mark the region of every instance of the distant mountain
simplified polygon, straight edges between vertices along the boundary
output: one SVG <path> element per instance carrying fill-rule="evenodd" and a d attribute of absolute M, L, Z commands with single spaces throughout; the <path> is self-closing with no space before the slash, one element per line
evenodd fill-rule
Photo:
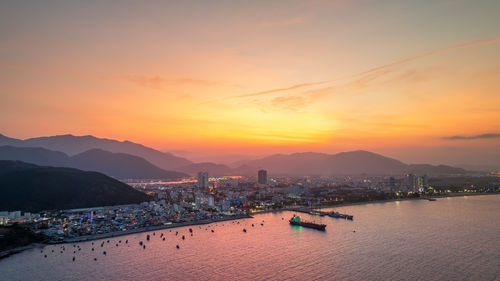
<path fill-rule="evenodd" d="M 75 136 L 68 134 L 66 135 L 61 135 L 45 137 L 33 138 L 22 140 L 15 139 L 0 135 L 0 145 L 10 145 L 20 147 L 40 147 L 63 152 L 69 155 L 73 155 L 87 151 L 96 148 L 111 152 L 129 154 L 141 157 L 147 160 L 153 164 L 163 169 L 170 170 L 191 164 L 192 162 L 184 158 L 178 157 L 172 154 L 159 151 L 133 142 L 127 141 L 122 142 L 110 139 L 98 138 L 89 135 L 85 136 Z"/>
<path fill-rule="evenodd" d="M 71 157 L 71 166 L 82 170 L 93 171 L 98 171 L 117 178 L 124 179 L 178 179 L 188 177 L 188 175 L 184 173 L 164 170 L 157 167 L 140 157 L 123 153 L 114 153 L 98 149 L 92 149 Z"/>
<path fill-rule="evenodd" d="M 400 175 L 409 172 L 420 174 L 436 175 L 451 174 L 462 174 L 466 172 L 465 170 L 448 166 L 416 165 L 408 165 L 398 160 L 390 158 L 374 153 L 366 151 L 354 151 L 335 154 L 329 154 L 308 152 L 304 153 L 296 153 L 287 155 L 279 154 L 270 156 L 260 159 L 248 161 L 238 161 L 238 164 L 242 165 L 232 171 L 239 171 L 239 174 L 247 173 L 253 171 L 254 175 L 258 169 L 266 169 L 270 175 L 321 175 L 325 176 L 334 175 L 359 175 L 363 174 L 370 175 Z"/>
<path fill-rule="evenodd" d="M 406 170 L 406 172 L 411 173 L 422 175 L 426 174 L 427 175 L 431 176 L 450 175 L 461 175 L 467 173 L 467 171 L 463 169 L 445 165 L 437 165 L 437 166 L 426 164 L 410 164 Z"/>
<path fill-rule="evenodd" d="M 0 205 L 0 211 L 11 211 L 16 210 L 36 212 L 43 210 L 54 210 L 80 208 L 138 203 L 149 201 L 150 197 L 126 184 L 97 172 L 87 172 L 71 168 L 44 167 L 17 161 L 0 161 Z"/>
<path fill-rule="evenodd" d="M 65 167 L 70 167 L 70 158 L 64 153 L 56 151 L 49 150 L 44 148 L 36 147 L 24 147 L 4 146 L 0 146 L 0 160 L 17 160 L 38 165 L 46 166 Z"/>
<path fill-rule="evenodd" d="M 373 175 L 396 174 L 401 172 L 405 169 L 407 165 L 397 160 L 389 158 L 373 153 L 365 151 L 354 151 L 352 152 L 345 152 L 332 155 L 328 154 L 308 152 L 306 153 L 296 153 L 288 155 L 274 155 L 257 160 L 247 161 L 244 165 L 250 167 L 267 169 L 269 174 L 286 175 L 355 175 L 364 174 Z"/>
<path fill-rule="evenodd" d="M 139 157 L 122 153 L 113 153 L 98 149 L 92 149 L 74 156 L 70 157 L 63 153 L 42 148 L 4 146 L 0 146 L 0 160 L 17 160 L 38 165 L 58 167 L 71 167 L 89 171 L 97 171 L 116 178 L 123 179 L 173 179 L 171 180 L 187 177 L 189 176 L 183 173 L 163 170 L 155 166 L 144 159 Z"/>
<path fill-rule="evenodd" d="M 233 175 L 234 171 L 232 169 L 225 165 L 206 162 L 204 163 L 195 163 L 182 167 L 179 168 L 179 172 L 180 171 L 187 173 L 191 175 L 196 175 L 198 172 L 203 171 L 208 172 L 210 176 L 222 176 Z"/>

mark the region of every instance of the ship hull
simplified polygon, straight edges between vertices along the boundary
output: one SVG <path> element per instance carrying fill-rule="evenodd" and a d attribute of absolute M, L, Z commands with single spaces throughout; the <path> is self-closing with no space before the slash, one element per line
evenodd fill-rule
<path fill-rule="evenodd" d="M 326 225 L 322 224 L 317 224 L 305 222 L 302 222 L 290 221 L 290 224 L 293 225 L 301 226 L 309 228 L 311 228 L 319 230 L 324 231 L 326 227 Z"/>

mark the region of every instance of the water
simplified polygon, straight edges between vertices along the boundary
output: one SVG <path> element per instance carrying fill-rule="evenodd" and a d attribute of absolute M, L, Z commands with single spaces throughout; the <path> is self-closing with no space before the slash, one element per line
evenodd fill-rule
<path fill-rule="evenodd" d="M 146 242 L 146 233 L 136 234 L 113 238 L 101 248 L 100 241 L 77 243 L 83 249 L 73 254 L 73 244 L 65 244 L 66 250 L 63 254 L 59 253 L 61 245 L 52 245 L 39 249 L 28 250 L 0 261 L 0 279 L 5 280 L 276 280 L 500 280 L 500 195 L 445 198 L 432 202 L 422 200 L 359 205 L 339 209 L 354 215 L 354 222 L 324 217 L 314 219 L 327 224 L 326 232 L 290 226 L 287 221 L 293 213 L 286 212 L 257 215 L 253 219 L 239 220 L 239 224 L 228 221 L 211 225 L 191 226 L 194 233 L 191 237 L 187 227 L 157 231 L 155 236 L 150 231 L 151 241 Z M 139 241 L 145 241 L 146 250 L 139 246 Z M 166 235 L 166 242 L 159 239 L 162 232 Z"/>

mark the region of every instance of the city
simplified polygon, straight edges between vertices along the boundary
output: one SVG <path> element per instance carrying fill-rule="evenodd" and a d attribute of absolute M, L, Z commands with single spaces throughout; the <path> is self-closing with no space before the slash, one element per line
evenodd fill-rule
<path fill-rule="evenodd" d="M 199 172 L 196 178 L 173 182 L 163 181 L 153 181 L 129 182 L 131 186 L 151 196 L 151 201 L 137 204 L 62 210 L 49 210 L 39 213 L 15 211 L 0 211 L 0 225 L 11 225 L 15 223 L 27 224 L 34 232 L 43 234 L 50 238 L 49 243 L 72 242 L 106 238 L 134 233 L 190 225 L 204 224 L 228 220 L 233 220 L 251 217 L 252 214 L 285 210 L 303 210 L 307 212 L 325 207 L 340 207 L 355 203 L 415 199 L 433 200 L 440 197 L 495 193 L 500 193 L 500 182 L 489 185 L 471 185 L 451 190 L 442 186 L 436 187 L 431 186 L 427 175 L 420 176 L 410 174 L 394 177 L 268 177 L 267 170 L 259 170 L 256 177 L 229 176 L 223 177 L 209 177 L 208 172 Z"/>

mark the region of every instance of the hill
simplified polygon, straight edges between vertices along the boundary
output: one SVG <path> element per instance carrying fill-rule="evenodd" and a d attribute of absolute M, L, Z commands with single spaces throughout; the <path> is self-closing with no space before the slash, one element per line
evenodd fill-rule
<path fill-rule="evenodd" d="M 192 162 L 184 158 L 176 156 L 170 153 L 160 151 L 135 143 L 128 141 L 120 141 L 109 139 L 95 137 L 90 135 L 84 136 L 76 136 L 69 134 L 64 135 L 60 135 L 44 137 L 32 138 L 24 140 L 15 139 L 0 135 L 0 145 L 10 145 L 20 147 L 40 147 L 56 151 L 60 151 L 70 155 L 75 155 L 93 149 L 100 149 L 111 152 L 118 153 L 125 153 L 141 157 L 155 165 L 163 169 L 169 170 L 191 164 Z"/>
<path fill-rule="evenodd" d="M 87 172 L 71 168 L 44 167 L 17 161 L 2 161 L 0 163 L 0 204 L 0 210 L 18 210 L 36 212 L 44 210 L 54 210 L 92 207 L 139 203 L 150 200 L 149 196 L 119 181 L 97 172 Z"/>
<path fill-rule="evenodd" d="M 243 164 L 248 167 L 252 167 L 256 169 L 262 168 L 267 169 L 270 174 L 287 175 L 355 175 L 364 174 L 373 175 L 396 174 L 402 172 L 407 165 L 397 160 L 385 157 L 381 155 L 365 151 L 355 151 L 351 152 L 345 152 L 332 155 L 329 154 L 309 152 L 305 153 L 297 153 L 286 155 L 280 154 L 271 156 L 256 160 L 248 161 Z"/>
<path fill-rule="evenodd" d="M 61 152 L 49 150 L 44 148 L 36 147 L 24 147 L 0 146 L 0 160 L 17 160 L 43 166 L 66 167 L 71 167 L 89 171 L 97 171 L 116 178 L 123 179 L 165 179 L 174 180 L 189 176 L 186 174 L 173 171 L 167 171 L 159 168 L 140 157 L 135 156 L 122 153 L 113 153 L 98 149 L 89 150 L 71 157 Z"/>
<path fill-rule="evenodd" d="M 273 155 L 260 159 L 248 161 L 238 161 L 239 167 L 233 169 L 233 171 L 240 171 L 240 174 L 247 173 L 251 171 L 255 174 L 257 169 L 266 169 L 270 175 L 291 175 L 298 176 L 307 175 L 330 176 L 334 175 L 339 176 L 367 174 L 365 175 L 399 175 L 411 172 L 419 174 L 437 175 L 462 174 L 466 173 L 464 169 L 441 165 L 440 166 L 426 165 L 408 165 L 398 160 L 390 158 L 374 153 L 366 151 L 352 151 L 333 154 L 316 153 L 312 152 L 288 154 L 288 155 L 281 154 Z"/>
<path fill-rule="evenodd" d="M 181 172 L 167 171 L 159 168 L 140 157 L 123 153 L 114 153 L 98 149 L 92 149 L 71 157 L 71 166 L 82 170 L 93 171 L 98 171 L 120 179 L 177 179 L 189 176 Z"/>

